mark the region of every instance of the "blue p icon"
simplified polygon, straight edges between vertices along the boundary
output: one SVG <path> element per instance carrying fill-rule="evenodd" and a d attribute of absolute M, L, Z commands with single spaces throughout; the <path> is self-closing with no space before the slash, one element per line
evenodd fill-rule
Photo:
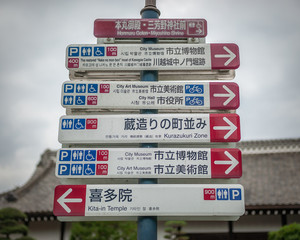
<path fill-rule="evenodd" d="M 241 200 L 242 198 L 242 196 L 241 189 L 237 188 L 232 188 L 234 189 L 230 189 L 230 200 Z"/>
<path fill-rule="evenodd" d="M 75 56 L 79 56 L 79 47 L 69 47 L 68 50 L 68 56 L 73 56 L 71 57 Z"/>
<path fill-rule="evenodd" d="M 74 91 L 74 84 L 65 84 L 64 87 L 64 93 L 73 93 Z"/>
<path fill-rule="evenodd" d="M 58 175 L 69 175 L 70 173 L 70 165 L 68 164 L 60 164 L 58 167 Z"/>
<path fill-rule="evenodd" d="M 71 150 L 60 150 L 59 159 L 61 161 L 70 161 L 71 159 Z"/>

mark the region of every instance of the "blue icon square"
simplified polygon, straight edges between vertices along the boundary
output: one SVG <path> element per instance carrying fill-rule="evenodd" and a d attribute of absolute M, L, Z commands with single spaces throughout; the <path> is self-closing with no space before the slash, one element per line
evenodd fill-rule
<path fill-rule="evenodd" d="M 185 105 L 188 106 L 203 106 L 204 104 L 204 97 L 194 96 L 186 96 L 185 99 Z"/>
<path fill-rule="evenodd" d="M 77 84 L 76 87 L 76 93 L 85 93 L 86 91 L 86 84 Z"/>
<path fill-rule="evenodd" d="M 61 128 L 62 130 L 66 130 L 73 129 L 73 119 L 62 119 L 61 122 Z"/>
<path fill-rule="evenodd" d="M 68 164 L 59 164 L 58 167 L 58 175 L 69 175 L 70 173 L 70 165 Z"/>
<path fill-rule="evenodd" d="M 88 93 L 97 93 L 98 91 L 98 84 L 88 84 Z"/>
<path fill-rule="evenodd" d="M 72 153 L 72 161 L 83 161 L 84 157 L 84 150 L 73 150 Z"/>
<path fill-rule="evenodd" d="M 70 161 L 71 159 L 71 150 L 60 150 L 59 155 L 59 161 Z"/>
<path fill-rule="evenodd" d="M 96 159 L 96 150 L 85 150 L 85 161 L 95 161 Z"/>
<path fill-rule="evenodd" d="M 242 200 L 242 194 L 241 189 L 237 188 L 231 188 L 230 191 L 230 200 Z"/>
<path fill-rule="evenodd" d="M 83 171 L 83 164 L 72 164 L 71 167 L 71 175 L 82 175 Z"/>
<path fill-rule="evenodd" d="M 216 190 L 217 200 L 228 200 L 229 198 L 229 192 L 227 188 L 217 188 Z"/>
<path fill-rule="evenodd" d="M 64 96 L 63 99 L 63 105 L 72 105 L 73 103 L 73 96 Z"/>
<path fill-rule="evenodd" d="M 95 164 L 85 164 L 84 167 L 84 175 L 95 175 Z"/>
<path fill-rule="evenodd" d="M 186 84 L 185 87 L 185 93 L 188 94 L 203 94 L 204 92 L 204 88 L 203 84 Z"/>
<path fill-rule="evenodd" d="M 79 56 L 79 47 L 69 47 L 68 50 L 68 56 L 70 57 Z"/>
<path fill-rule="evenodd" d="M 76 130 L 80 130 L 85 129 L 85 119 L 74 119 L 74 129 Z"/>
<path fill-rule="evenodd" d="M 76 96 L 75 99 L 75 105 L 85 105 L 86 101 L 86 97 L 84 96 Z"/>
<path fill-rule="evenodd" d="M 63 86 L 64 90 L 64 93 L 74 93 L 74 84 L 64 84 L 64 88 Z"/>
<path fill-rule="evenodd" d="M 81 56 L 83 57 L 92 56 L 92 47 L 81 47 Z"/>
<path fill-rule="evenodd" d="M 104 47 L 94 47 L 94 56 L 104 56 L 105 55 L 105 51 Z"/>

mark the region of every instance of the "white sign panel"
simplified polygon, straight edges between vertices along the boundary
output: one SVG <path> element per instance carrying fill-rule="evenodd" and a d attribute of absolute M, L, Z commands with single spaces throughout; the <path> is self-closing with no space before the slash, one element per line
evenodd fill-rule
<path fill-rule="evenodd" d="M 150 184 L 140 185 L 133 184 L 131 185 L 61 185 L 56 187 L 54 199 L 54 214 L 57 216 L 74 216 L 107 217 L 116 216 L 120 218 L 128 216 L 192 216 L 196 217 L 211 216 L 234 216 L 237 218 L 244 214 L 245 209 L 243 185 L 235 184 L 222 185 L 202 184 L 187 184 L 183 185 L 179 184 L 164 184 L 154 185 Z"/>
<path fill-rule="evenodd" d="M 212 83 L 198 81 L 188 82 L 149 82 L 93 81 L 68 81 L 63 83 L 61 103 L 64 108 L 89 108 L 130 109 L 197 109 L 201 110 L 216 109 L 235 109 L 239 107 L 239 86 L 235 83 L 210 82 Z"/>
<path fill-rule="evenodd" d="M 56 176 L 60 178 L 239 178 L 242 174 L 241 150 L 233 148 L 211 148 L 145 148 L 65 148 L 58 151 L 57 155 Z"/>
<path fill-rule="evenodd" d="M 237 69 L 239 66 L 239 50 L 237 44 L 186 44 L 182 45 L 174 44 L 125 44 L 103 45 L 82 45 L 69 45 L 66 50 L 66 66 L 68 70 L 83 71 L 87 70 L 92 71 L 99 70 L 109 71 L 132 70 L 201 70 L 224 69 Z"/>
<path fill-rule="evenodd" d="M 136 115 L 90 115 L 64 116 L 60 118 L 59 131 L 59 142 L 63 144 L 66 143 L 130 143 L 153 142 L 235 142 L 240 140 L 240 123 L 238 114 L 140 114 Z"/>

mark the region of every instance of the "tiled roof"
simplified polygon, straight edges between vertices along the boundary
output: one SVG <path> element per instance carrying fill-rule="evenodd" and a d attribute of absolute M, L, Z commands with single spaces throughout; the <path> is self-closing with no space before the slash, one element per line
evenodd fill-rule
<path fill-rule="evenodd" d="M 54 187 L 59 184 L 59 180 L 56 177 L 54 172 L 55 168 L 56 156 L 56 151 L 46 150 L 41 157 L 39 164 L 38 164 L 34 173 L 27 183 L 21 187 L 5 193 L 0 194 L 0 208 L 9 207 L 16 208 L 24 212 L 29 213 L 35 213 L 52 212 L 53 208 L 53 199 Z"/>
<path fill-rule="evenodd" d="M 264 206 L 267 207 L 293 206 L 298 205 L 300 208 L 300 139 L 280 139 L 276 140 L 246 141 L 236 144 L 242 150 L 243 156 L 243 175 L 239 182 L 245 187 L 245 196 L 246 206 L 259 208 Z"/>
<path fill-rule="evenodd" d="M 243 175 L 239 182 L 244 186 L 245 192 L 245 200 L 247 206 L 272 205 L 300 205 L 300 152 L 295 153 L 274 153 L 243 155 Z"/>
<path fill-rule="evenodd" d="M 237 148 L 238 146 L 242 150 L 244 155 L 251 154 L 274 153 L 279 153 L 296 152 L 300 152 L 300 138 L 295 138 L 297 139 L 282 139 L 270 140 L 250 141 L 244 141 L 237 143 Z"/>
<path fill-rule="evenodd" d="M 245 188 L 245 196 L 246 208 L 269 208 L 292 207 L 300 208 L 300 139 L 287 139 L 283 140 L 245 141 L 237 144 L 243 153 L 243 174 L 242 178 L 238 180 Z M 54 190 L 55 186 L 60 184 L 54 173 L 56 151 L 46 150 L 42 156 L 34 174 L 24 186 L 5 193 L 0 194 L 0 208 L 7 207 L 15 207 L 27 213 L 48 213 L 52 212 Z"/>

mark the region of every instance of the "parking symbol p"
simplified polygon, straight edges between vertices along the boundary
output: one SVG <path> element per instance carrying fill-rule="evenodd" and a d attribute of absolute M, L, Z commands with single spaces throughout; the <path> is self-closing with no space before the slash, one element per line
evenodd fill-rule
<path fill-rule="evenodd" d="M 60 150 L 59 156 L 59 160 L 62 161 L 70 161 L 71 159 L 71 150 Z"/>
<path fill-rule="evenodd" d="M 230 190 L 230 200 L 242 200 L 242 194 L 241 189 L 237 188 L 233 188 L 231 189 Z"/>
<path fill-rule="evenodd" d="M 79 47 L 69 47 L 68 50 L 68 56 L 73 56 L 71 57 L 75 56 L 79 56 Z"/>
<path fill-rule="evenodd" d="M 64 93 L 74 93 L 74 84 L 65 84 L 64 87 Z"/>
<path fill-rule="evenodd" d="M 60 164 L 58 167 L 58 175 L 69 175 L 70 173 L 70 165 L 68 164 Z"/>

